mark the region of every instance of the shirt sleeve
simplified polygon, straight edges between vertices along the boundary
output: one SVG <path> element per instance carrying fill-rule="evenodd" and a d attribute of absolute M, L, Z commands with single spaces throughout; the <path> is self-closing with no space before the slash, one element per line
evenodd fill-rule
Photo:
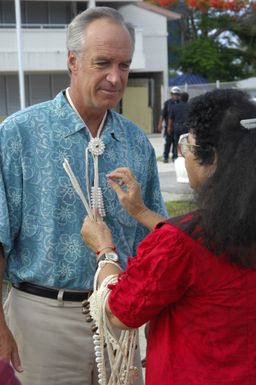
<path fill-rule="evenodd" d="M 165 101 L 162 109 L 161 114 L 164 120 L 165 119 L 166 119 L 168 115 L 168 101 Z"/>
<path fill-rule="evenodd" d="M 165 223 L 161 228 L 155 230 L 146 237 L 139 247 L 137 256 L 129 261 L 127 270 L 120 275 L 118 283 L 109 287 L 112 289 L 109 299 L 109 305 L 112 313 L 126 325 L 134 328 L 139 327 L 153 318 L 169 305 L 175 303 L 181 299 L 189 288 L 194 284 L 195 278 L 195 267 L 189 249 L 184 241 L 181 231 Z"/>
<path fill-rule="evenodd" d="M 3 123 L 0 127 L 0 219 L 1 217 L 0 226 L 0 243 L 2 243 L 5 257 L 7 257 L 13 246 L 14 240 L 20 229 L 21 215 L 22 189 L 22 178 L 21 155 L 21 141 L 13 121 L 8 120 L 7 124 Z"/>

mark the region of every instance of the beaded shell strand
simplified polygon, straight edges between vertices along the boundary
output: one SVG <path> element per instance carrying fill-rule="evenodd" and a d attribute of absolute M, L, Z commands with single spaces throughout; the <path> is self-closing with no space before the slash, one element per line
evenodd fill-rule
<path fill-rule="evenodd" d="M 85 152 L 85 174 L 87 193 L 87 202 L 79 184 L 75 176 L 67 159 L 64 159 L 63 167 L 67 173 L 74 188 L 77 193 L 82 201 L 89 216 L 89 207 L 93 213 L 92 215 L 95 217 L 98 211 L 102 218 L 106 215 L 105 211 L 102 191 L 99 185 L 99 173 L 98 166 L 99 156 L 103 154 L 105 149 L 105 145 L 103 141 L 100 136 L 107 114 L 106 112 L 101 122 L 97 132 L 97 136 L 93 138 L 90 131 L 85 123 L 84 123 L 90 137 L 90 140 Z M 94 167 L 94 186 L 89 187 L 88 164 L 88 151 L 92 154 Z M 69 103 L 74 111 L 80 119 L 84 122 L 82 118 L 76 108 L 70 96 L 69 91 L 69 87 L 66 90 L 66 96 Z"/>
<path fill-rule="evenodd" d="M 138 369 L 133 366 L 134 355 L 136 346 L 137 336 L 137 329 L 126 330 L 120 331 L 115 331 L 108 318 L 105 310 L 108 299 L 110 293 L 109 284 L 115 284 L 117 281 L 117 275 L 111 275 L 106 277 L 99 288 L 97 286 L 98 275 L 102 267 L 107 263 L 108 263 L 118 266 L 114 262 L 108 261 L 101 261 L 94 278 L 94 290 L 89 299 L 91 316 L 95 322 L 97 329 L 93 337 L 98 374 L 98 381 L 100 385 L 131 385 L 136 379 L 138 375 Z M 107 358 L 108 359 L 111 371 L 109 375 L 107 372 L 106 363 Z"/>

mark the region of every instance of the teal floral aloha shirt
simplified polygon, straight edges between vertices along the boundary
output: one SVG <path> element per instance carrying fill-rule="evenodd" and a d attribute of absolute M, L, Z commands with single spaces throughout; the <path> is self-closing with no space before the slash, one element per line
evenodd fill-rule
<path fill-rule="evenodd" d="M 73 289 L 92 289 L 95 267 L 95 254 L 85 246 L 80 234 L 82 223 L 86 213 L 84 206 L 75 192 L 63 167 L 64 157 L 68 160 L 85 194 L 85 152 L 90 138 L 82 120 L 77 116 L 66 100 L 63 91 L 52 100 L 29 107 L 12 115 L 3 122 L 0 129 L 0 241 L 3 245 L 6 262 L 6 278 L 13 282 L 27 281 L 44 286 Z M 127 119 L 113 111 L 109 111 L 101 135 L 106 147 L 103 155 L 99 157 L 99 179 L 103 194 L 106 213 L 105 219 L 112 231 L 118 254 L 124 268 L 128 256 L 134 255 L 138 244 L 147 234 L 146 229 L 140 225 L 122 209 L 114 192 L 107 184 L 106 174 L 118 167 L 129 167 L 140 182 L 146 205 L 156 211 L 166 215 L 161 195 L 154 151 L 143 131 Z M 91 153 L 89 159 L 89 180 L 92 185 L 94 171 Z"/>

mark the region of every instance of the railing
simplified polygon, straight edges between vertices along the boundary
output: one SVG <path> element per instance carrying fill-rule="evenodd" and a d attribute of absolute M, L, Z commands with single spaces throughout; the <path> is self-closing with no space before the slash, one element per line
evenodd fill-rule
<path fill-rule="evenodd" d="M 67 24 L 41 24 L 35 23 L 31 24 L 31 23 L 29 24 L 21 24 L 22 29 L 65 29 L 67 28 Z M 14 23 L 1 23 L 0 26 L 0 28 L 5 29 L 3 28 L 8 29 L 8 28 L 12 29 L 16 28 L 16 24 Z"/>
<path fill-rule="evenodd" d="M 256 87 L 254 88 L 241 87 L 238 82 L 224 82 L 216 81 L 215 83 L 195 84 L 186 84 L 178 87 L 182 90 L 189 93 L 190 98 L 212 90 L 218 88 L 222 89 L 225 88 L 236 88 L 241 89 L 247 92 L 253 97 L 256 95 Z"/>

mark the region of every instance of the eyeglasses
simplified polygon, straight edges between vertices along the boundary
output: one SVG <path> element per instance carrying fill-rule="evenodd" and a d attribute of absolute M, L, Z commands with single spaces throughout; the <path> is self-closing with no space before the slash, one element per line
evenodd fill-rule
<path fill-rule="evenodd" d="M 178 144 L 178 149 L 180 154 L 185 158 L 186 154 L 188 150 L 192 152 L 194 147 L 200 147 L 199 145 L 193 144 L 188 143 L 188 135 L 189 135 L 188 133 L 180 136 Z"/>

